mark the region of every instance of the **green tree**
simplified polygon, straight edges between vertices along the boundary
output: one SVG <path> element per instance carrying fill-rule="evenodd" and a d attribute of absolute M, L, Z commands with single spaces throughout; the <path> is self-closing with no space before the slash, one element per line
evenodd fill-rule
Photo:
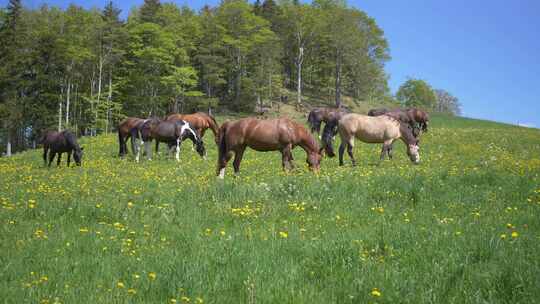
<path fill-rule="evenodd" d="M 447 113 L 453 115 L 461 115 L 461 105 L 458 98 L 446 91 L 441 89 L 436 89 L 435 93 L 437 97 L 437 101 L 436 105 L 434 109 L 438 112 Z"/>
<path fill-rule="evenodd" d="M 144 0 L 144 2 L 140 9 L 139 14 L 140 21 L 143 23 L 158 23 L 158 20 L 157 15 L 159 10 L 161 6 L 161 4 L 159 0 Z"/>
<path fill-rule="evenodd" d="M 427 109 L 433 109 L 437 101 L 437 97 L 434 91 L 430 85 L 424 80 L 411 78 L 401 85 L 397 92 L 396 97 L 400 103 L 407 107 L 419 107 Z"/>

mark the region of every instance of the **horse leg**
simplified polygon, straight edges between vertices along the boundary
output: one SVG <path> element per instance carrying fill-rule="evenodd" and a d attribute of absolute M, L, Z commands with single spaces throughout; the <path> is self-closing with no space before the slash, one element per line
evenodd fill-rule
<path fill-rule="evenodd" d="M 148 160 L 151 161 L 152 159 L 152 155 L 151 146 L 151 140 L 147 140 L 149 141 L 142 142 L 141 145 L 141 147 L 144 143 L 145 152 Z"/>
<path fill-rule="evenodd" d="M 50 151 L 49 156 L 49 160 L 48 167 L 50 167 L 52 162 L 54 159 L 56 153 L 52 151 Z"/>
<path fill-rule="evenodd" d="M 351 158 L 352 164 L 354 166 L 356 166 L 356 162 L 353 153 L 354 142 L 352 138 L 351 140 L 348 141 L 347 146 L 347 152 L 350 158 Z"/>
<path fill-rule="evenodd" d="M 176 143 L 175 150 L 176 148 L 176 153 L 175 157 L 177 162 L 181 161 L 180 160 L 179 156 L 180 150 L 180 138 L 178 138 L 176 139 Z"/>
<path fill-rule="evenodd" d="M 343 166 L 344 165 L 343 158 L 344 153 L 345 149 L 345 144 L 346 143 L 342 142 L 339 147 L 339 166 Z"/>
<path fill-rule="evenodd" d="M 155 150 L 156 155 L 160 154 L 159 153 L 159 141 L 157 140 L 156 139 Z"/>
<path fill-rule="evenodd" d="M 67 155 L 67 166 L 69 169 L 70 165 L 70 164 L 72 152 L 68 152 Z"/>
<path fill-rule="evenodd" d="M 225 150 L 227 151 L 220 152 L 220 154 L 223 153 L 223 155 L 219 155 L 218 158 L 218 164 L 217 173 L 219 178 L 222 179 L 224 178 L 225 174 L 225 169 L 229 160 L 232 158 L 232 153 L 233 152 Z M 239 167 L 239 162 L 238 165 Z"/>
<path fill-rule="evenodd" d="M 48 147 L 46 146 L 45 145 L 43 149 L 44 149 L 43 155 L 44 165 L 47 165 L 47 159 Z"/>
<path fill-rule="evenodd" d="M 240 164 L 242 160 L 243 155 L 246 148 L 244 145 L 243 147 L 241 147 L 237 150 L 235 152 L 235 158 L 233 162 L 233 165 L 235 176 L 238 176 L 239 172 Z"/>
<path fill-rule="evenodd" d="M 58 152 L 57 165 L 58 166 L 60 166 L 61 159 L 62 153 L 63 152 Z"/>

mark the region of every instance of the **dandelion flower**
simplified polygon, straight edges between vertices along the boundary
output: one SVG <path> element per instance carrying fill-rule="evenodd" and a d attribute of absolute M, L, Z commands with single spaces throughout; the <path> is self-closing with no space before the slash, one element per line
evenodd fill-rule
<path fill-rule="evenodd" d="M 505 238 L 506 240 L 507 235 L 506 234 L 502 234 L 501 233 L 500 238 L 504 240 Z"/>
<path fill-rule="evenodd" d="M 151 280 L 155 280 L 157 276 L 155 272 L 150 272 L 149 274 L 148 272 L 148 276 Z"/>
<path fill-rule="evenodd" d="M 131 288 L 130 289 L 129 288 L 127 292 L 129 292 L 127 293 L 133 295 L 137 293 L 135 289 Z"/>
<path fill-rule="evenodd" d="M 382 294 L 378 288 L 373 288 L 371 292 L 371 295 L 375 297 L 380 297 Z"/>
<path fill-rule="evenodd" d="M 117 284 L 117 287 L 120 288 L 124 288 L 125 286 L 123 282 L 119 281 Z"/>
<path fill-rule="evenodd" d="M 286 232 L 280 231 L 279 233 L 280 237 L 285 238 L 289 237 L 288 236 L 288 233 Z"/>
<path fill-rule="evenodd" d="M 514 238 L 517 238 L 519 235 L 517 231 L 513 231 L 511 235 L 513 239 Z"/>

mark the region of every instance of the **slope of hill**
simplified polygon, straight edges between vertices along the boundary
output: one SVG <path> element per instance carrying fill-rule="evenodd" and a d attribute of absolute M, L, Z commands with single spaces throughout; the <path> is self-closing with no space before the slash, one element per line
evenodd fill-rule
<path fill-rule="evenodd" d="M 81 139 L 85 152 L 82 167 L 43 168 L 40 151 L 30 151 L 0 160 L 0 266 L 0 295 L 4 302 L 77 303 L 365 303 L 534 303 L 540 298 L 540 258 L 540 131 L 474 120 L 435 116 L 429 132 L 421 138 L 421 165 L 414 166 L 408 161 L 403 143 L 395 143 L 394 160 L 378 163 L 379 145 L 358 144 L 354 150 L 360 165 L 339 167 L 336 159 L 323 159 L 320 176 L 307 172 L 304 152 L 297 148 L 294 154 L 298 168 L 290 173 L 281 172 L 279 153 L 246 152 L 239 177 L 233 178 L 229 167 L 225 181 L 215 179 L 216 149 L 210 133 L 206 138 L 209 160 L 203 161 L 184 143 L 179 164 L 163 155 L 136 165 L 131 159 L 119 160 L 115 134 Z"/>

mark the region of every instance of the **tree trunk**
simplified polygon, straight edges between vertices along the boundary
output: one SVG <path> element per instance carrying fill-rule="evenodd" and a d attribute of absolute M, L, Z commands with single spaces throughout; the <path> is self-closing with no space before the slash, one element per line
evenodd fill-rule
<path fill-rule="evenodd" d="M 299 47 L 299 52 L 297 58 L 297 104 L 299 107 L 301 103 L 302 85 L 302 65 L 303 61 L 304 49 L 303 47 Z"/>
<path fill-rule="evenodd" d="M 68 79 L 68 83 L 66 95 L 66 102 L 65 125 L 68 126 L 69 124 L 70 103 L 71 82 L 71 79 Z"/>
<path fill-rule="evenodd" d="M 109 87 L 107 99 L 107 107 L 106 109 L 107 113 L 107 117 L 105 129 L 105 133 L 108 133 L 109 124 L 110 116 L 110 107 L 112 99 L 112 70 L 110 70 L 109 73 Z"/>
<path fill-rule="evenodd" d="M 335 74 L 336 72 L 335 79 L 335 97 L 336 107 L 339 108 L 341 107 L 341 55 L 339 50 L 338 50 L 336 55 L 336 69 Z"/>
<path fill-rule="evenodd" d="M 96 105 L 95 120 L 95 134 L 93 135 L 97 135 L 97 131 L 98 117 L 99 109 L 98 109 L 100 101 L 101 95 L 102 80 L 103 60 L 103 59 L 100 53 L 99 62 L 98 81 L 98 88 Z"/>
<path fill-rule="evenodd" d="M 6 156 L 8 157 L 12 156 L 12 153 L 11 136 L 9 128 L 7 131 L 7 137 L 6 152 Z"/>

